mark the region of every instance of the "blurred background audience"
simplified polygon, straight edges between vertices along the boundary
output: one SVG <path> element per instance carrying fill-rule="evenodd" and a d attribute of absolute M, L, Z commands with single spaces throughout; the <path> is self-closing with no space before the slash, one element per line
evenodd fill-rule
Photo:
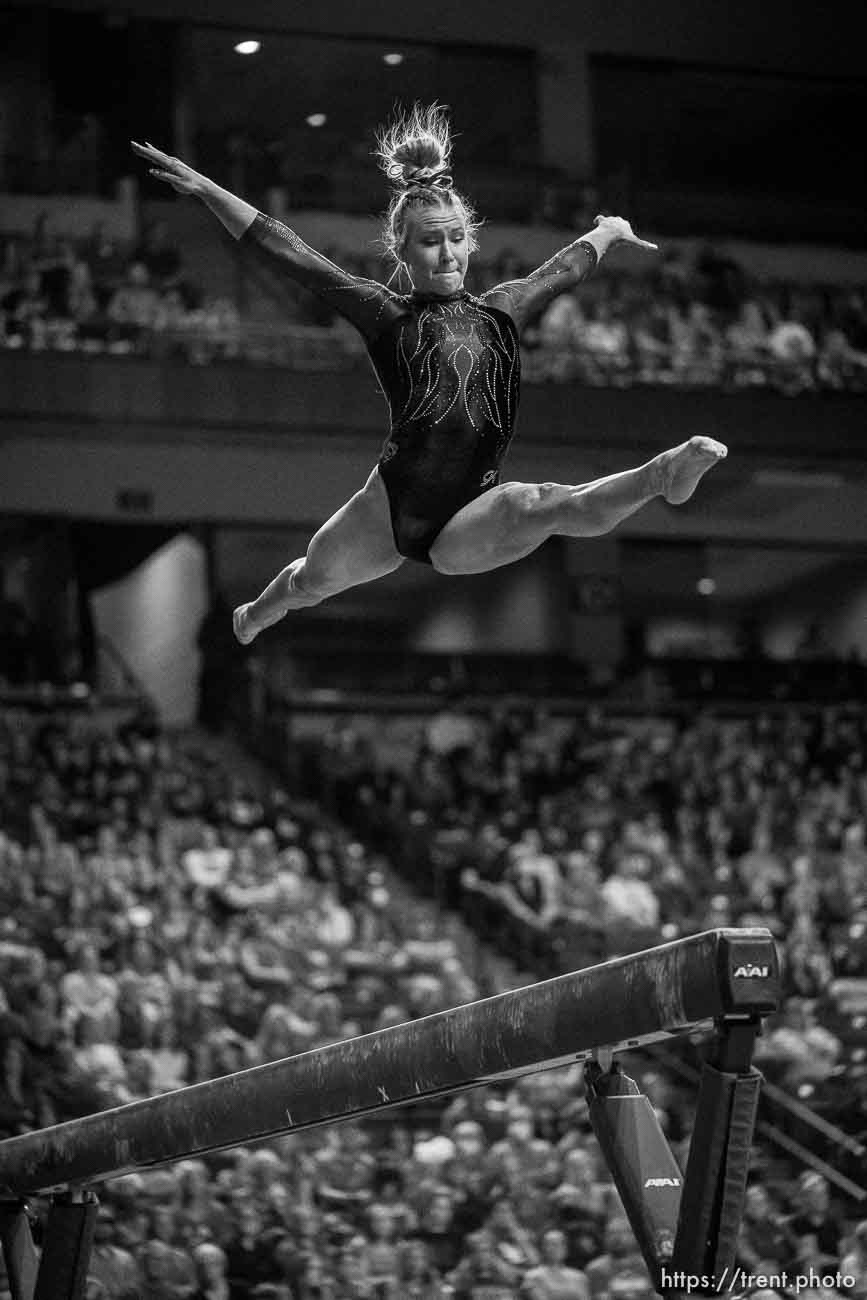
<path fill-rule="evenodd" d="M 145 712 L 118 721 L 92 713 L 5 711 L 0 736 L 0 798 L 3 910 L 0 1117 L 7 1136 L 323 1045 L 714 925 L 767 925 L 777 937 L 783 963 L 786 1003 L 758 1045 L 757 1062 L 768 1080 L 841 1132 L 864 1136 L 867 1111 L 867 900 L 863 840 L 867 785 L 861 764 L 867 713 L 784 714 L 746 721 L 634 722 L 597 717 L 590 747 L 583 718 L 467 716 L 466 744 L 436 752 L 422 726 L 412 766 L 391 768 L 367 724 L 366 764 L 337 785 L 328 771 L 337 733 L 304 751 L 305 789 L 278 787 L 259 765 L 203 733 L 166 735 Z M 504 1296 L 651 1296 L 653 1292 L 587 1120 L 579 1066 L 383 1116 L 106 1182 L 93 1273 L 112 1296 L 472 1296 L 491 1286 Z M 864 1224 L 856 1201 L 820 1172 L 827 1149 L 816 1147 L 801 1175 L 785 1146 L 763 1139 L 756 1151 L 740 1250 L 744 1268 L 836 1268 L 859 1255 Z M 687 1154 L 700 1045 L 687 1041 L 681 1050 L 627 1056 L 625 1065 L 650 1096 L 675 1151 Z M 805 1136 L 799 1108 L 771 1111 L 783 1139 Z M 392 815 L 370 821 L 366 791 L 373 782 Z M 843 1144 L 835 1168 L 857 1176 L 857 1158 Z"/>
<path fill-rule="evenodd" d="M 738 267 L 734 289 L 721 296 L 719 274 L 707 274 L 712 250 L 701 246 L 673 262 L 667 258 L 640 275 L 603 271 L 579 289 L 554 300 L 524 339 L 528 382 L 575 382 L 595 386 L 666 386 L 736 390 L 764 388 L 789 396 L 818 391 L 863 391 L 867 385 L 867 302 L 863 288 L 844 284 L 801 284 L 760 278 Z M 201 364 L 230 359 L 301 368 L 320 365 L 327 354 L 336 366 L 363 364 L 365 353 L 354 332 L 301 289 L 280 284 L 281 313 L 267 324 L 240 308 L 249 295 L 243 266 L 237 297 L 208 295 L 206 286 L 184 271 L 183 257 L 161 219 L 145 230 L 141 243 L 124 247 L 96 229 L 80 240 L 53 231 L 44 212 L 29 236 L 20 234 L 0 240 L 0 345 L 7 348 L 168 357 Z M 478 294 L 509 277 L 527 275 L 537 263 L 507 252 L 487 261 L 483 250 L 473 258 L 467 286 Z M 328 255 L 348 271 L 387 282 L 393 272 L 382 258 L 349 247 L 329 247 Z"/>

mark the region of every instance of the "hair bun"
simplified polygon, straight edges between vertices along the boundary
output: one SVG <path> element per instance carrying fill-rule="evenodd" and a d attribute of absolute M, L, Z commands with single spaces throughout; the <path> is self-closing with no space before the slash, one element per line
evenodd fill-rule
<path fill-rule="evenodd" d="M 405 190 L 413 186 L 449 188 L 448 164 L 451 151 L 451 141 L 446 111 L 436 103 L 427 107 L 415 104 L 410 114 L 400 114 L 392 125 L 378 134 L 378 156 L 381 167 L 398 190 Z"/>

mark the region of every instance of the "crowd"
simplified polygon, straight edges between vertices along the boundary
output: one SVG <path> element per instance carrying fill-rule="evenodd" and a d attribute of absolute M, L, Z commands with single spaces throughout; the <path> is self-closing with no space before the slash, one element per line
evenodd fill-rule
<path fill-rule="evenodd" d="M 862 717 L 767 720 L 728 729 L 702 721 L 676 732 L 650 724 L 630 732 L 594 714 L 566 731 L 553 719 L 498 716 L 483 724 L 456 713 L 435 718 L 409 766 L 395 767 L 357 727 L 334 728 L 303 761 L 315 802 L 232 774 L 211 743 L 166 737 L 146 714 L 119 724 L 97 716 L 6 713 L 0 725 L 0 1124 L 6 1135 L 195 1082 L 458 1004 L 548 974 L 552 960 L 575 964 L 706 926 L 759 919 L 780 937 L 790 1001 L 759 1054 L 763 1070 L 793 1087 L 827 1085 L 846 1068 L 853 1130 L 864 1129 L 863 1050 L 816 1020 L 835 981 L 857 985 L 865 970 Z M 105 1183 L 89 1295 L 116 1298 L 411 1298 L 646 1300 L 654 1293 L 589 1127 L 578 1066 L 400 1111 L 396 1120 L 337 1126 Z M 812 1170 L 795 1182 L 759 1150 L 740 1249 L 744 1264 L 841 1268 L 862 1280 L 866 1227 Z M 625 1064 L 650 1096 L 674 1150 L 683 1160 L 691 1126 L 691 1094 L 644 1057 Z M 521 968 L 496 956 L 476 933 L 501 943 L 504 918 L 517 936 Z M 433 880 L 437 906 L 407 893 L 392 868 L 410 869 L 416 887 Z"/>
<path fill-rule="evenodd" d="M 727 389 L 770 388 L 790 396 L 810 392 L 863 391 L 867 385 L 867 300 L 863 287 L 805 286 L 757 281 L 732 260 L 707 247 L 688 258 L 673 252 L 643 276 L 599 274 L 578 290 L 555 299 L 525 338 L 526 378 L 531 382 L 577 382 L 600 386 L 665 385 Z M 183 273 L 182 261 L 162 221 L 152 224 L 136 247 L 125 249 L 98 227 L 87 241 L 54 236 L 41 217 L 31 237 L 6 238 L 0 272 L 0 342 L 5 348 L 174 357 L 197 363 L 236 358 L 292 366 L 351 366 L 364 357 L 364 347 L 354 331 L 305 291 L 282 282 L 270 326 L 255 323 L 232 296 L 209 297 Z M 506 249 L 493 260 L 476 255 L 466 285 L 475 293 L 533 270 L 519 255 Z M 322 251 L 350 271 L 384 281 L 391 274 L 377 255 L 330 247 Z M 262 292 L 262 279 L 248 284 L 248 295 Z"/>
<path fill-rule="evenodd" d="M 528 343 L 528 378 L 537 382 L 573 380 L 596 386 L 630 386 L 636 384 L 721 388 L 728 391 L 770 388 L 789 397 L 812 392 L 863 391 L 867 385 L 867 299 L 862 289 L 847 290 L 758 282 L 724 259 L 706 252 L 693 263 L 664 258 L 658 270 L 644 277 L 597 277 L 579 290 L 556 299 L 543 315 Z"/>
<path fill-rule="evenodd" d="M 494 713 L 489 721 L 452 711 L 441 712 L 412 747 L 387 741 L 387 732 L 346 723 L 308 754 L 298 768 L 310 791 L 395 862 L 410 864 L 417 881 L 428 881 L 440 905 L 462 912 L 484 937 L 534 970 L 550 974 L 697 930 L 730 925 L 764 925 L 775 935 L 782 956 L 787 1006 L 758 1049 L 766 1073 L 857 1133 L 867 1130 L 867 774 L 864 764 L 867 713 L 859 707 L 760 714 L 749 720 L 613 721 L 595 706 L 575 724 L 544 714 Z"/>
<path fill-rule="evenodd" d="M 184 271 L 182 260 L 164 222 L 156 221 L 146 228 L 139 243 L 128 247 L 97 224 L 88 238 L 76 240 L 54 232 L 43 213 L 29 236 L 13 236 L 3 240 L 0 273 L 0 338 L 7 349 L 71 353 L 175 357 L 197 364 L 241 355 L 241 321 L 237 305 L 230 296 L 208 297 Z"/>

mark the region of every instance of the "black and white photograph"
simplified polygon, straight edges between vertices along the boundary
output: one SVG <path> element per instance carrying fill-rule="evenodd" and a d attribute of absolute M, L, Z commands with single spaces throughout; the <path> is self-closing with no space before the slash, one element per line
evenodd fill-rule
<path fill-rule="evenodd" d="M 0 1300 L 867 1300 L 867 67 L 856 7 L 805 0 L 437 0 L 318 0 L 0 0 Z"/>

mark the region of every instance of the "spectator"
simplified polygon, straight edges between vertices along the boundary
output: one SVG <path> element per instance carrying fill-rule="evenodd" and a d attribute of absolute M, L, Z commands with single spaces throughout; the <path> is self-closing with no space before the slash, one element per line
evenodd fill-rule
<path fill-rule="evenodd" d="M 107 337 L 107 323 L 98 299 L 90 268 L 81 258 L 77 258 L 71 268 L 68 301 L 70 315 L 75 327 L 74 339 L 84 349 L 96 351 L 102 349 Z"/>
<path fill-rule="evenodd" d="M 335 1279 L 338 1295 L 349 1300 L 377 1300 L 377 1288 L 371 1275 L 369 1244 L 366 1238 L 360 1234 L 354 1234 L 339 1250 Z M 388 1287 L 382 1294 L 384 1300 L 396 1300 L 395 1291 Z"/>
<path fill-rule="evenodd" d="M 85 942 L 80 946 L 76 968 L 68 972 L 61 978 L 60 985 L 64 1022 L 67 1029 L 72 1031 L 80 1017 L 85 1014 L 100 1024 L 111 1025 L 116 1017 L 119 992 L 116 979 L 102 971 L 98 952 L 93 942 Z"/>
<path fill-rule="evenodd" d="M 638 308 L 632 319 L 632 336 L 639 368 L 638 377 L 640 381 L 651 383 L 666 383 L 673 379 L 674 338 L 672 333 L 669 309 L 664 303 L 660 302 Z"/>
<path fill-rule="evenodd" d="M 796 1198 L 796 1208 L 787 1225 L 796 1243 L 796 1259 L 800 1266 L 819 1271 L 838 1263 L 840 1258 L 841 1230 L 840 1216 L 831 1205 L 829 1184 L 823 1176 L 813 1171 L 805 1171 L 798 1180 Z"/>
<path fill-rule="evenodd" d="M 784 863 L 779 853 L 774 851 L 771 829 L 765 825 L 757 824 L 753 834 L 751 848 L 738 859 L 737 868 L 739 881 L 749 903 L 758 908 L 773 906 L 774 901 L 787 882 L 787 874 Z"/>
<path fill-rule="evenodd" d="M 163 290 L 156 301 L 150 326 L 153 332 L 153 356 L 184 359 L 190 355 L 189 348 L 190 338 L 196 327 L 196 320 L 187 307 L 180 289 L 174 287 Z"/>
<path fill-rule="evenodd" d="M 72 1053 L 73 1064 L 80 1074 L 92 1080 L 103 1093 L 103 1109 L 130 1100 L 126 1065 L 117 1042 L 118 1020 L 103 1017 L 95 1018 L 83 1013 L 77 1020 L 73 1036 L 76 1049 Z"/>
<path fill-rule="evenodd" d="M 560 295 L 547 307 L 537 325 L 539 344 L 543 347 L 558 350 L 573 351 L 581 346 L 585 324 L 585 318 L 581 301 L 577 293 L 571 292 Z"/>
<path fill-rule="evenodd" d="M 77 260 L 76 254 L 71 242 L 67 239 L 56 239 L 43 258 L 31 265 L 40 272 L 41 289 L 47 301 L 47 311 L 50 318 L 67 318 L 71 315 L 70 302 L 70 292 L 74 266 Z"/>
<path fill-rule="evenodd" d="M 829 986 L 833 974 L 830 955 L 823 945 L 810 915 L 801 913 L 796 917 L 786 938 L 783 956 L 786 969 L 786 983 L 791 993 L 802 999 L 815 999 Z M 829 1042 L 827 1050 L 834 1050 Z"/>
<path fill-rule="evenodd" d="M 603 920 L 611 936 L 632 932 L 635 938 L 650 931 L 658 931 L 660 916 L 659 902 L 648 881 L 651 871 L 651 860 L 645 852 L 629 852 L 616 862 L 612 873 L 603 883 L 600 891 L 603 908 Z"/>
<path fill-rule="evenodd" d="M 561 895 L 561 881 L 556 861 L 543 851 L 540 836 L 532 831 L 515 844 L 508 852 L 508 864 L 502 883 L 496 892 L 512 916 L 524 925 L 540 931 L 546 930 L 560 911 Z"/>
<path fill-rule="evenodd" d="M 628 336 L 625 323 L 617 318 L 613 304 L 602 299 L 595 305 L 595 309 L 590 311 L 584 328 L 582 341 L 590 362 L 590 377 L 597 380 L 602 379 L 610 381 L 625 371 L 628 365 Z"/>
<path fill-rule="evenodd" d="M 49 311 L 49 301 L 42 288 L 42 277 L 39 269 L 30 269 L 25 272 L 16 286 L 8 290 L 0 301 L 5 323 L 5 330 L 7 346 L 38 348 L 45 346 L 46 334 L 45 329 Z"/>
<path fill-rule="evenodd" d="M 566 1265 L 567 1245 L 565 1234 L 557 1229 L 549 1229 L 542 1236 L 542 1263 L 527 1271 L 522 1284 L 521 1293 L 528 1300 L 591 1300 L 587 1277 L 579 1270 Z"/>
<path fill-rule="evenodd" d="M 738 303 L 736 319 L 726 328 L 724 335 L 730 361 L 738 372 L 742 368 L 745 374 L 741 382 L 748 382 L 752 379 L 764 383 L 763 367 L 768 355 L 769 333 L 760 302 L 751 298 Z"/>
<path fill-rule="evenodd" d="M 418 1227 L 418 1218 L 404 1194 L 404 1177 L 400 1165 L 394 1164 L 390 1160 L 381 1163 L 375 1176 L 374 1199 L 370 1206 L 370 1213 L 386 1217 L 391 1221 L 393 1235 L 396 1239 L 410 1236 Z"/>
<path fill-rule="evenodd" d="M 239 355 L 241 347 L 241 320 L 236 306 L 227 297 L 206 301 L 202 306 L 188 312 L 185 319 L 187 331 L 186 354 L 189 360 L 196 364 L 207 364 L 216 359 L 232 359 Z"/>
<path fill-rule="evenodd" d="M 435 1186 L 427 1195 L 425 1202 L 420 1206 L 419 1225 L 416 1235 L 425 1247 L 432 1266 L 443 1276 L 455 1268 L 460 1258 L 465 1235 L 456 1219 L 456 1200 L 454 1192 L 446 1185 Z"/>
<path fill-rule="evenodd" d="M 519 1268 L 497 1255 L 494 1243 L 489 1234 L 479 1231 L 468 1238 L 468 1252 L 451 1274 L 449 1279 L 455 1300 L 480 1300 L 484 1297 L 488 1300 L 518 1300 Z"/>
<path fill-rule="evenodd" d="M 224 1246 L 226 1257 L 225 1271 L 229 1284 L 230 1295 L 248 1296 L 258 1284 L 273 1281 L 279 1276 L 276 1251 L 281 1236 L 272 1232 L 266 1234 L 261 1210 L 255 1201 L 247 1200 L 240 1188 L 236 1190 L 241 1193 L 233 1198 L 235 1214 L 235 1225 L 230 1237 Z"/>
<path fill-rule="evenodd" d="M 841 1044 L 836 1037 L 817 1022 L 813 1003 L 801 998 L 790 998 L 777 1018 L 778 1023 L 756 1047 L 756 1060 L 764 1063 L 769 1072 L 781 1086 L 794 1090 L 826 1080 L 833 1073 L 841 1051 Z"/>
<path fill-rule="evenodd" d="M 153 1036 L 153 1045 L 142 1049 L 139 1054 L 147 1062 L 151 1089 L 153 1094 L 173 1091 L 191 1082 L 191 1054 L 182 1046 L 173 1014 L 169 1013 L 156 1027 Z"/>
<path fill-rule="evenodd" d="M 153 329 L 159 308 L 159 294 L 151 283 L 147 267 L 139 262 L 133 262 L 127 269 L 125 280 L 113 293 L 107 307 L 107 314 L 111 328 L 110 337 L 115 346 L 122 346 L 128 349 L 143 344 L 147 331 Z"/>
<path fill-rule="evenodd" d="M 676 358 L 682 378 L 690 384 L 713 384 L 719 381 L 722 372 L 723 356 L 723 338 L 713 309 L 705 302 L 694 300 L 689 304 L 681 327 Z"/>
<path fill-rule="evenodd" d="M 230 1291 L 227 1274 L 227 1258 L 225 1252 L 213 1242 L 202 1242 L 193 1249 L 192 1256 L 196 1271 L 197 1290 L 192 1294 L 192 1300 L 230 1300 Z"/>
<path fill-rule="evenodd" d="M 520 1279 L 528 1269 L 538 1265 L 540 1256 L 530 1233 L 518 1219 L 513 1198 L 509 1195 L 500 1194 L 494 1201 L 489 1214 L 481 1229 L 481 1234 L 490 1241 L 497 1258 L 516 1270 Z"/>
<path fill-rule="evenodd" d="M 609 1198 L 607 1190 L 597 1177 L 592 1157 L 583 1145 L 577 1145 L 566 1152 L 561 1180 L 550 1194 L 549 1201 L 553 1214 L 553 1224 L 562 1230 L 567 1244 L 567 1262 L 581 1271 L 591 1260 L 602 1256 L 609 1210 Z"/>
<path fill-rule="evenodd" d="M 440 1276 L 432 1266 L 424 1243 L 416 1238 L 411 1238 L 405 1241 L 399 1254 L 398 1294 L 408 1300 L 444 1300 L 445 1294 Z"/>
<path fill-rule="evenodd" d="M 129 962 L 120 970 L 117 981 L 119 1002 L 127 1016 L 127 1034 L 143 1046 L 151 1046 L 156 1037 L 157 1029 L 171 1014 L 171 990 L 168 980 L 157 968 L 154 946 L 142 933 L 134 938 L 131 945 Z"/>
<path fill-rule="evenodd" d="M 838 328 L 827 328 L 823 335 L 817 359 L 817 377 L 822 386 L 836 391 L 861 387 L 867 368 L 867 352 L 853 347 L 843 330 Z"/>
<path fill-rule="evenodd" d="M 360 1125 L 353 1123 L 329 1131 L 327 1147 L 317 1155 L 315 1165 L 320 1201 L 334 1210 L 352 1206 L 359 1208 L 368 1205 L 372 1197 L 375 1162 L 369 1150 L 369 1138 Z"/>
<path fill-rule="evenodd" d="M 572 925 L 583 927 L 591 925 L 598 919 L 601 900 L 600 895 L 601 879 L 598 865 L 585 850 L 574 850 L 565 856 L 565 876 L 561 889 L 561 915 L 565 921 Z"/>
<path fill-rule="evenodd" d="M 549 1188 L 555 1186 L 559 1173 L 559 1163 L 555 1149 L 551 1143 L 534 1135 L 534 1112 L 527 1106 L 515 1105 L 507 1116 L 506 1135 L 491 1147 L 486 1166 L 494 1186 L 512 1187 L 511 1179 L 515 1179 L 518 1185 L 529 1185 L 536 1189 Z"/>
<path fill-rule="evenodd" d="M 579 356 L 583 344 L 586 322 L 584 311 L 577 294 L 560 294 L 544 312 L 535 327 L 531 327 L 524 341 L 525 350 L 529 350 L 529 357 L 538 357 L 541 364 L 537 373 L 531 372 L 531 377 L 535 378 L 568 381 L 580 373 Z"/>
<path fill-rule="evenodd" d="M 105 1289 L 105 1295 L 113 1300 L 138 1300 L 142 1280 L 138 1264 L 133 1254 L 116 1243 L 116 1215 L 109 1205 L 102 1204 L 95 1220 L 93 1243 L 88 1270 L 88 1278 L 100 1282 Z"/>
<path fill-rule="evenodd" d="M 845 914 L 850 915 L 867 901 L 867 830 L 863 816 L 846 827 L 843 834 L 843 841 L 838 864 L 838 876 L 842 891 L 841 903 Z"/>
<path fill-rule="evenodd" d="M 867 1295 L 867 1219 L 862 1219 L 855 1226 L 848 1247 L 842 1257 L 840 1264 L 841 1275 L 853 1278 L 855 1283 L 854 1289 L 848 1293 L 856 1300 L 863 1300 Z"/>
<path fill-rule="evenodd" d="M 816 342 L 806 325 L 798 319 L 782 317 L 772 329 L 768 339 L 768 350 L 776 367 L 778 382 L 785 393 L 793 394 L 813 386 L 813 365 L 817 351 Z"/>
<path fill-rule="evenodd" d="M 399 1252 L 396 1244 L 395 1219 L 384 1206 L 374 1203 L 369 1206 L 368 1217 L 370 1238 L 367 1252 L 369 1277 L 374 1295 L 385 1300 L 399 1300 L 400 1294 L 398 1283 L 400 1269 Z"/>
<path fill-rule="evenodd" d="M 760 1182 L 753 1182 L 747 1187 L 738 1250 L 738 1258 L 743 1268 L 752 1273 L 765 1271 L 765 1266 L 775 1265 L 767 1268 L 768 1272 L 785 1272 L 787 1264 L 795 1258 L 795 1238 L 784 1216 L 772 1200 L 766 1188 Z"/>
<path fill-rule="evenodd" d="M 137 1260 L 142 1280 L 140 1295 L 143 1300 L 191 1300 L 196 1290 L 196 1271 L 192 1258 L 163 1240 L 155 1237 L 147 1241 L 138 1251 Z"/>
<path fill-rule="evenodd" d="M 155 220 L 146 227 L 141 241 L 132 253 L 132 260 L 146 269 L 151 284 L 158 290 L 176 289 L 179 285 L 182 263 L 181 255 L 170 237 L 168 224 L 163 220 Z"/>
<path fill-rule="evenodd" d="M 588 1262 L 585 1272 L 592 1300 L 602 1300 L 606 1293 L 614 1294 L 616 1279 L 637 1279 L 640 1287 L 646 1287 L 647 1274 L 643 1259 L 638 1250 L 628 1220 L 622 1212 L 611 1214 L 605 1229 L 603 1252 Z"/>
<path fill-rule="evenodd" d="M 89 235 L 82 242 L 80 248 L 81 255 L 90 272 L 99 309 L 107 307 L 112 293 L 120 284 L 124 276 L 129 258 L 120 243 L 106 228 L 104 222 L 96 221 Z"/>
<path fill-rule="evenodd" d="M 194 885 L 202 889 L 208 890 L 220 887 L 227 882 L 234 857 L 232 850 L 220 843 L 219 833 L 215 827 L 206 825 L 201 828 L 201 841 L 199 845 L 187 849 L 183 854 L 182 861 L 187 874 Z"/>

